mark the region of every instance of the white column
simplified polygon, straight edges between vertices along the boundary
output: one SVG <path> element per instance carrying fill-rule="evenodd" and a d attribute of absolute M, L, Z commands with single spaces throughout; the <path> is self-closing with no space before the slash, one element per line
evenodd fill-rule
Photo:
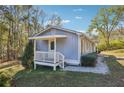
<path fill-rule="evenodd" d="M 56 38 L 54 38 L 54 65 L 56 62 Z M 55 64 L 53 70 L 56 70 L 56 67 Z"/>
<path fill-rule="evenodd" d="M 89 54 L 90 52 L 90 40 L 89 42 Z"/>
<path fill-rule="evenodd" d="M 85 41 L 83 37 L 83 54 L 85 54 Z"/>
<path fill-rule="evenodd" d="M 78 37 L 78 59 L 80 63 L 81 51 L 81 39 L 79 34 Z"/>
<path fill-rule="evenodd" d="M 91 49 L 91 41 L 90 44 L 90 54 L 92 52 Z"/>
<path fill-rule="evenodd" d="M 83 39 L 81 39 L 81 46 L 82 56 L 83 54 Z"/>
<path fill-rule="evenodd" d="M 93 47 L 94 45 L 94 52 L 96 52 L 96 45 L 94 43 Z"/>
<path fill-rule="evenodd" d="M 87 53 L 89 53 L 89 41 L 87 39 Z"/>
<path fill-rule="evenodd" d="M 34 69 L 36 69 L 35 59 L 36 57 L 36 40 L 34 40 Z"/>
<path fill-rule="evenodd" d="M 86 53 L 86 39 L 84 39 L 84 53 Z"/>
<path fill-rule="evenodd" d="M 93 44 L 91 42 L 91 52 L 95 52 L 93 50 Z"/>
<path fill-rule="evenodd" d="M 87 40 L 85 38 L 85 52 L 86 54 L 88 50 L 87 47 Z"/>
<path fill-rule="evenodd" d="M 92 47 L 92 42 L 91 45 L 91 52 L 93 52 Z"/>
<path fill-rule="evenodd" d="M 92 46 L 92 51 L 95 52 L 94 45 L 93 43 Z"/>

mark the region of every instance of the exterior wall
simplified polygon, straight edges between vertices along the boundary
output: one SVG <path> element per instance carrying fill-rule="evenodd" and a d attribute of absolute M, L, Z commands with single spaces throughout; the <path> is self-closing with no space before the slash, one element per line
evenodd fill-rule
<path fill-rule="evenodd" d="M 90 41 L 85 38 L 81 38 L 81 55 L 86 55 L 84 54 L 95 52 L 95 48 L 94 50 L 95 47 L 95 44 L 94 44 Z"/>
<path fill-rule="evenodd" d="M 85 37 L 81 38 L 79 38 L 77 34 L 68 32 L 61 30 L 52 29 L 48 31 L 46 31 L 38 35 L 39 36 L 55 35 L 65 35 L 68 37 L 64 38 L 57 38 L 56 41 L 56 48 L 57 52 L 63 53 L 62 54 L 66 57 L 64 58 L 67 59 L 69 63 L 76 64 L 80 64 L 79 58 L 81 53 L 81 55 L 84 55 L 88 53 L 94 52 L 94 44 L 86 38 Z M 36 45 L 37 43 L 37 45 L 36 49 L 40 51 L 49 51 L 48 48 L 49 44 L 48 46 L 48 40 L 37 40 Z M 79 41 L 80 39 L 80 43 L 79 45 Z M 80 46 L 80 51 L 79 49 Z"/>
<path fill-rule="evenodd" d="M 64 53 L 65 59 L 79 60 L 78 59 L 78 35 L 77 35 L 74 33 L 72 33 L 64 31 L 54 29 L 51 29 L 51 31 L 42 32 L 44 33 L 37 35 L 40 36 L 55 35 L 65 35 L 68 37 L 64 38 L 57 38 L 56 41 L 57 39 L 56 44 L 56 49 L 57 51 L 62 53 L 63 55 Z M 43 40 L 38 40 L 37 43 L 38 47 L 37 45 L 37 49 L 43 51 L 41 50 L 45 51 L 48 51 L 48 39 L 47 41 Z"/>
<path fill-rule="evenodd" d="M 49 30 L 44 32 L 38 35 L 39 36 L 43 36 L 52 35 L 56 35 L 56 33 L 58 36 L 57 31 L 58 33 L 58 29 L 56 32 L 56 29 L 51 29 Z M 63 35 L 64 34 L 60 34 L 59 35 Z"/>
<path fill-rule="evenodd" d="M 46 40 L 36 40 L 36 50 L 39 51 L 48 51 L 48 41 Z"/>
<path fill-rule="evenodd" d="M 65 55 L 65 59 L 79 60 L 78 59 L 78 44 L 77 39 L 74 39 L 74 38 L 70 36 L 71 37 L 68 37 L 64 39 L 57 39 L 57 47 L 56 47 L 58 52 L 60 52 L 64 54 Z"/>

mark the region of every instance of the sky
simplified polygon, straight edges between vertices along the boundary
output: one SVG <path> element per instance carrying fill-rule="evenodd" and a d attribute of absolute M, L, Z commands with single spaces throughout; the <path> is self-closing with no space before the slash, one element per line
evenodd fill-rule
<path fill-rule="evenodd" d="M 91 5 L 93 6 L 89 5 L 90 6 L 86 5 L 40 5 L 42 6 L 37 6 L 44 10 L 47 14 L 51 15 L 55 13 L 56 14 L 60 16 L 62 20 L 63 26 L 65 28 L 78 31 L 82 32 L 86 32 L 88 30 L 88 26 L 91 24 L 91 20 L 96 16 L 100 8 L 106 8 L 111 6 L 99 5 L 100 6 L 96 5 Z"/>

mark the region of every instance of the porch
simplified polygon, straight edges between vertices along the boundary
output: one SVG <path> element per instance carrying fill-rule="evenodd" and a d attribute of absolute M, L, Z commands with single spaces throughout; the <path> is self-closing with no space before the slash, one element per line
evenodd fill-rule
<path fill-rule="evenodd" d="M 36 65 L 40 65 L 53 67 L 53 70 L 56 70 L 56 67 L 59 66 L 59 67 L 64 69 L 64 65 L 65 57 L 62 53 L 56 51 L 56 40 L 59 38 L 66 38 L 66 36 L 64 35 L 52 35 L 48 36 L 42 36 L 32 37 L 28 39 L 34 40 L 34 69 L 36 69 Z M 48 49 L 49 47 L 48 51 L 40 51 L 35 48 L 37 47 L 36 40 L 48 40 Z"/>

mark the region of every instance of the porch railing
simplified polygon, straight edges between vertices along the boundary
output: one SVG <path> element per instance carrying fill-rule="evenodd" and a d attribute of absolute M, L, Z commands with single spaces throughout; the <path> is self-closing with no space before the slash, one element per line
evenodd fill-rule
<path fill-rule="evenodd" d="M 54 67 L 54 63 L 56 67 L 57 65 L 57 63 L 60 67 L 64 68 L 64 55 L 62 53 L 58 52 L 49 52 L 39 51 L 35 51 L 34 58 L 35 61 L 41 62 L 44 63 L 42 62 L 49 64 L 47 65 L 53 64 Z M 42 65 L 42 64 L 41 63 L 41 65 Z"/>

